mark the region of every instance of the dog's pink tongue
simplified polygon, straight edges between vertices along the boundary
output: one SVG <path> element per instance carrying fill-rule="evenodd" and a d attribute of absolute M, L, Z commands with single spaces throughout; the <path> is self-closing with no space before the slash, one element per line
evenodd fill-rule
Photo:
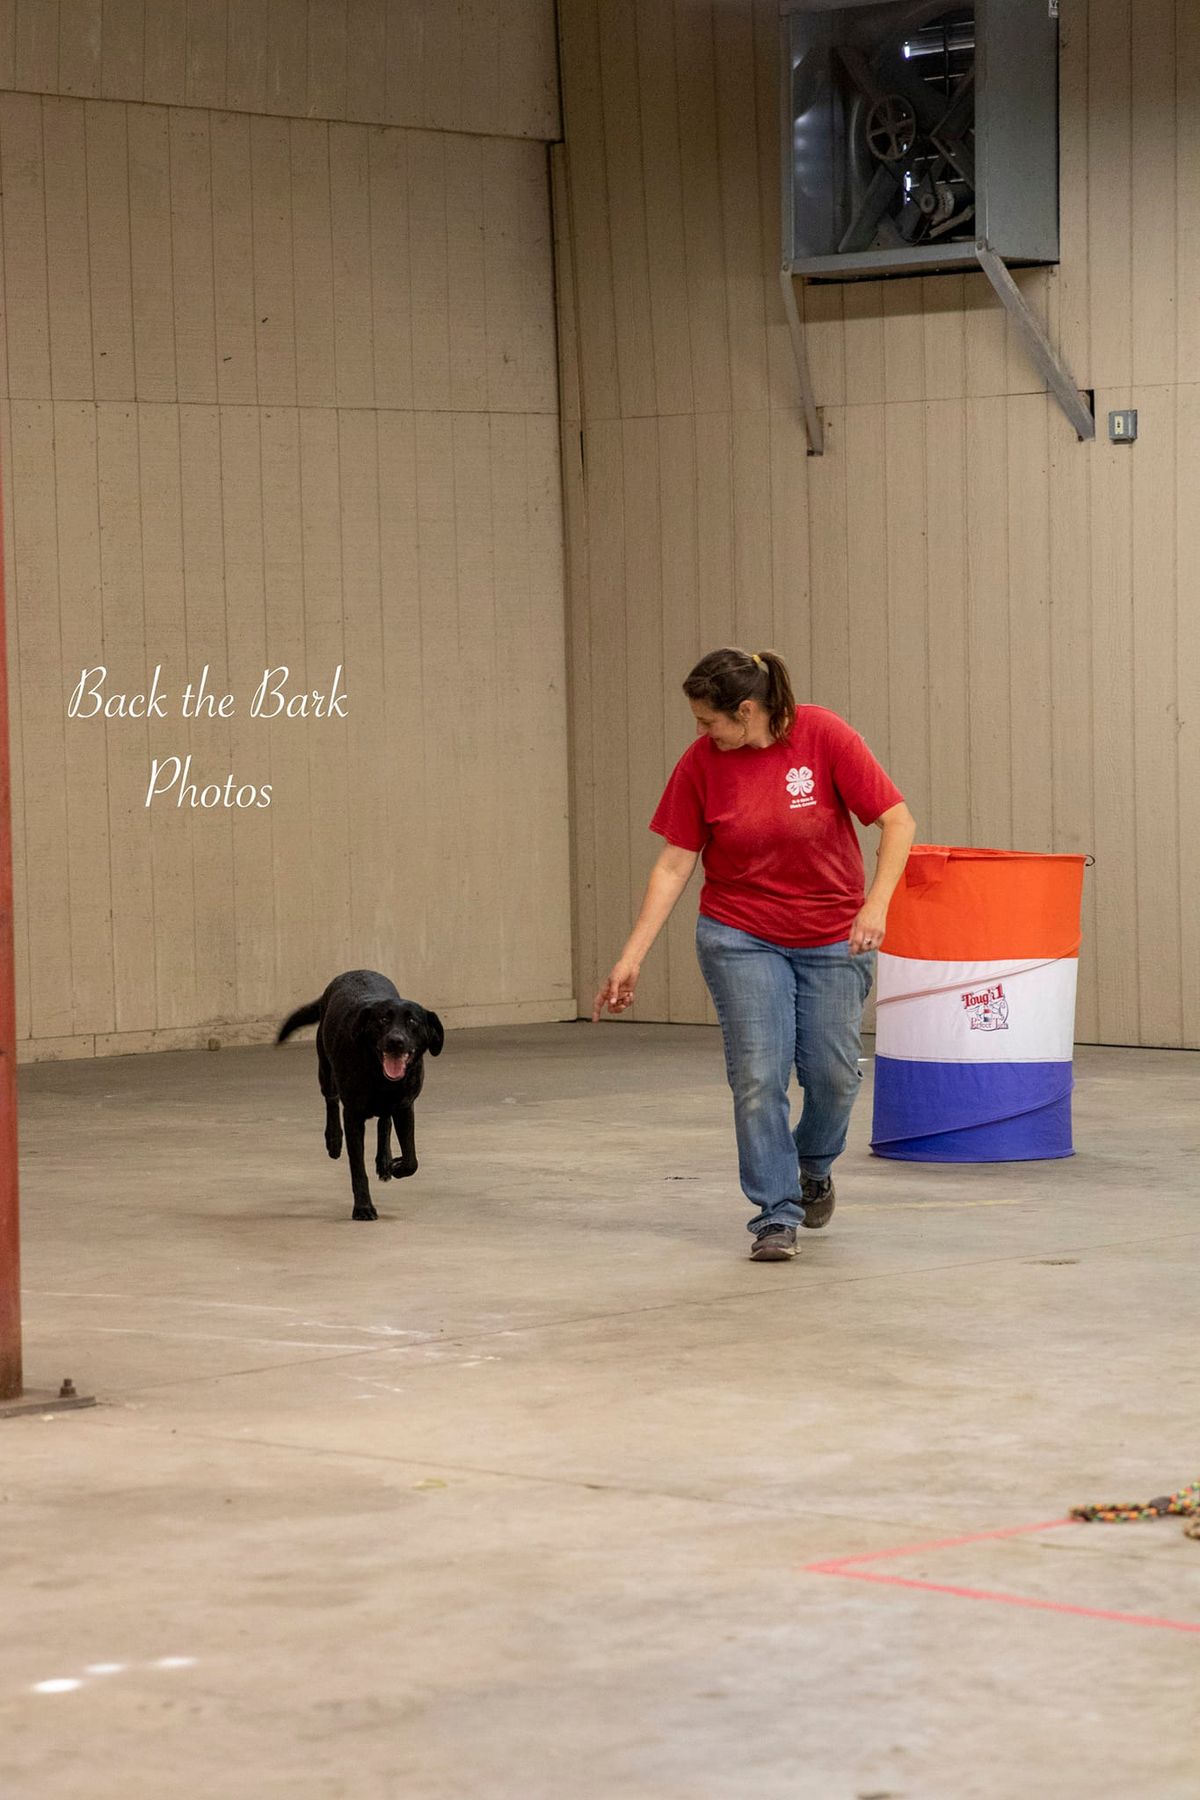
<path fill-rule="evenodd" d="M 408 1055 L 383 1052 L 382 1060 L 384 1071 L 387 1078 L 394 1080 L 402 1079 L 406 1073 L 409 1061 Z"/>

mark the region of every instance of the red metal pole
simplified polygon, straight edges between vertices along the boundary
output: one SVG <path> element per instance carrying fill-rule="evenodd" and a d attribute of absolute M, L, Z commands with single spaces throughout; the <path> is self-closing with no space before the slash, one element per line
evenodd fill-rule
<path fill-rule="evenodd" d="M 12 893 L 11 793 L 9 751 L 8 700 L 2 523 L 0 519 L 0 1402 L 18 1397 L 22 1387 L 17 1141 L 16 1046 Z"/>

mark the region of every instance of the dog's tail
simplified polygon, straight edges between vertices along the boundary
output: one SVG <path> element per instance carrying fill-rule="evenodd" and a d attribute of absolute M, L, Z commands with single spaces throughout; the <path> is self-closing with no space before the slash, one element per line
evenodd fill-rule
<path fill-rule="evenodd" d="M 320 1000 L 314 1001 L 298 1009 L 289 1016 L 280 1027 L 276 1040 L 276 1045 L 282 1044 L 293 1032 L 305 1026 L 317 1023 L 320 1015 Z"/>

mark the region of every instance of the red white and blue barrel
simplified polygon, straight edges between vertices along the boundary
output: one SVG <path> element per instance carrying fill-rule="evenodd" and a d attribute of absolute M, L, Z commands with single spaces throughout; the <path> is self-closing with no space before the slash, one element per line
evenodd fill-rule
<path fill-rule="evenodd" d="M 1084 857 L 917 845 L 892 902 L 878 965 L 872 1149 L 881 1157 L 930 1162 L 1010 1161 L 1065 1157 L 1073 1153 L 1071 1118 L 1074 1023 Z"/>

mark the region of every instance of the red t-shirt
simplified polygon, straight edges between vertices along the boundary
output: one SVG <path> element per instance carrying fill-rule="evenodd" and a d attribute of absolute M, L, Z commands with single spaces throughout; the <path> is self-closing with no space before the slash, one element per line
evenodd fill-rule
<path fill-rule="evenodd" d="M 816 705 L 799 706 L 789 737 L 762 749 L 747 747 L 721 752 L 708 737 L 700 737 L 678 760 L 649 827 L 679 848 L 700 852 L 706 877 L 700 899 L 701 914 L 787 948 L 816 946 L 845 940 L 865 899 L 863 862 L 850 813 L 869 825 L 904 798 L 855 730 L 835 713 Z"/>

